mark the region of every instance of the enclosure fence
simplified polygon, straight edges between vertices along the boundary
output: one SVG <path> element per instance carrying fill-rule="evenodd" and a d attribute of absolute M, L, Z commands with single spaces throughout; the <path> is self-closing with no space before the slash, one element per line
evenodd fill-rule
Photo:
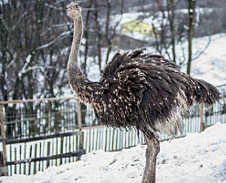
<path fill-rule="evenodd" d="M 73 98 L 53 98 L 32 100 L 0 102 L 1 141 L 0 154 L 0 175 L 24 174 L 29 175 L 44 170 L 50 166 L 58 166 L 65 163 L 73 162 L 80 159 L 81 155 L 96 150 L 115 151 L 145 143 L 145 139 L 141 132 L 138 138 L 137 131 L 133 128 L 129 129 L 109 128 L 103 126 L 97 121 L 93 112 L 90 107 L 82 104 L 78 105 L 78 101 Z M 178 133 L 174 138 L 186 136 L 187 133 L 198 132 L 218 122 L 226 123 L 226 94 L 225 89 L 221 89 L 222 96 L 220 102 L 208 108 L 201 105 L 194 105 L 190 111 L 190 115 L 184 118 L 185 127 L 182 133 Z M 172 138 L 165 135 L 161 135 L 159 140 L 165 140 Z"/>

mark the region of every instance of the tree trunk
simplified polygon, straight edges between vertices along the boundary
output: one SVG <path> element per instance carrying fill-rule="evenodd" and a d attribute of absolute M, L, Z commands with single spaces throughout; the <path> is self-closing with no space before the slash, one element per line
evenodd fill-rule
<path fill-rule="evenodd" d="M 101 42 L 102 37 L 101 34 L 101 27 L 100 23 L 98 19 L 99 13 L 96 9 L 94 12 L 94 20 L 96 24 L 97 41 L 97 50 L 98 60 L 99 72 L 102 73 L 102 58 L 101 47 L 102 49 Z M 93 2 L 95 2 L 94 4 L 94 8 L 97 8 L 98 4 L 97 6 L 96 1 Z"/>
<path fill-rule="evenodd" d="M 168 6 L 168 16 L 170 28 L 171 33 L 171 37 L 172 53 L 172 60 L 176 65 L 176 50 L 175 46 L 176 48 L 175 32 L 175 22 L 174 24 L 175 17 L 175 13 L 176 5 L 174 1 L 175 0 L 171 0 L 167 2 Z"/>
<path fill-rule="evenodd" d="M 147 144 L 146 155 L 145 153 L 146 159 L 146 163 L 145 170 L 143 176 L 142 183 L 155 183 L 156 173 L 156 160 L 157 156 L 160 151 L 160 149 L 159 142 L 157 138 L 154 137 L 150 139 L 146 138 Z"/>
<path fill-rule="evenodd" d="M 192 46 L 193 48 L 192 42 L 193 44 L 193 38 L 194 28 L 195 16 L 196 4 L 197 0 L 188 0 L 188 10 L 189 20 L 188 37 L 188 57 L 187 70 L 187 74 L 190 75 L 191 69 L 192 55 L 193 57 L 192 50 Z"/>
<path fill-rule="evenodd" d="M 89 33 L 88 28 L 89 30 L 89 25 L 90 21 L 89 23 L 90 18 L 91 10 L 88 10 L 91 9 L 93 2 L 93 0 L 90 0 L 89 3 L 88 7 L 87 7 L 88 9 L 86 15 L 85 22 L 84 39 L 85 37 L 85 51 L 84 56 L 83 71 L 85 76 L 87 76 L 86 70 L 87 62 L 88 55 L 89 45 Z"/>

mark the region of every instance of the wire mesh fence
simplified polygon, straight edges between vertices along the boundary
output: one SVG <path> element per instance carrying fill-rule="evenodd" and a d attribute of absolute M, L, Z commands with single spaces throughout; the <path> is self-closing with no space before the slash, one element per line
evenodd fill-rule
<path fill-rule="evenodd" d="M 5 112 L 5 120 L 4 118 L 6 129 L 6 135 L 7 139 L 23 138 L 27 138 L 40 136 L 71 131 L 73 131 L 78 128 L 77 121 L 77 102 L 75 98 L 68 100 L 60 99 L 57 101 L 45 101 L 29 103 L 23 103 L 9 104 L 4 106 Z M 89 106 L 82 105 L 82 127 L 89 126 L 94 126 L 99 124 Z"/>
<path fill-rule="evenodd" d="M 109 128 L 102 126 L 97 121 L 93 112 L 89 106 L 82 105 L 81 109 L 82 113 L 82 134 L 79 133 L 77 115 L 78 115 L 77 102 L 76 98 L 63 99 L 43 100 L 24 102 L 1 103 L 0 105 L 4 107 L 4 121 L 6 144 L 7 163 L 9 171 L 9 175 L 16 174 L 33 174 L 39 171 L 45 170 L 48 166 L 55 165 L 57 166 L 61 164 L 75 161 L 84 153 L 83 148 L 88 152 L 98 150 L 113 151 L 131 147 L 145 142 L 145 138 L 141 133 L 139 138 L 137 132 L 134 128 L 128 129 L 130 130 Z M 222 95 L 221 101 L 208 108 L 203 105 L 203 120 L 206 127 L 213 125 L 219 121 L 226 124 L 226 96 L 225 87 L 220 88 Z M 198 105 L 194 105 L 190 111 L 190 115 L 184 118 L 185 127 L 182 133 L 178 133 L 174 138 L 186 136 L 187 133 L 200 132 L 201 130 L 200 109 Z M 173 138 L 166 135 L 161 135 L 159 140 L 165 140 L 171 138 Z"/>
<path fill-rule="evenodd" d="M 78 129 L 77 116 L 77 102 L 75 98 L 70 98 L 70 100 L 62 98 L 53 101 L 47 100 L 39 101 L 35 101 L 27 103 L 22 103 L 4 104 L 4 123 L 6 131 L 6 138 L 8 139 L 27 138 L 59 133 L 71 131 Z M 225 87 L 220 89 L 222 94 L 222 98 L 219 103 L 217 103 L 212 106 L 207 108 L 204 106 L 204 110 L 203 114 L 205 126 L 209 126 L 213 124 L 217 121 L 225 121 L 226 106 L 225 101 L 226 92 L 225 91 Z M 93 126 L 101 125 L 96 119 L 94 113 L 91 109 L 89 105 L 81 105 L 82 121 L 82 127 Z M 199 109 L 198 105 L 194 105 L 190 111 L 190 115 L 183 119 L 189 123 L 189 121 L 199 120 Z M 192 131 L 198 131 L 198 122 L 193 125 Z"/>

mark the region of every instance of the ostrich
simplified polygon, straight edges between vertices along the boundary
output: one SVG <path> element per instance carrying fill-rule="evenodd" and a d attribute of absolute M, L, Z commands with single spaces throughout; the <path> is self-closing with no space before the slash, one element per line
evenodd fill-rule
<path fill-rule="evenodd" d="M 178 66 L 163 57 L 164 56 L 146 54 L 141 50 L 137 50 L 131 53 L 116 53 L 110 62 L 106 66 L 99 82 L 92 82 L 83 75 L 77 64 L 77 59 L 83 31 L 83 24 L 81 12 L 81 8 L 77 2 L 67 5 L 67 15 L 73 19 L 74 23 L 74 32 L 72 44 L 67 67 L 70 86 L 80 100 L 85 103 L 89 103 L 92 107 L 97 118 L 102 124 L 113 127 L 122 127 L 127 128 L 134 127 L 139 134 L 139 130 L 144 133 L 147 142 L 146 157 L 146 163 L 144 173 L 142 180 L 143 183 L 155 183 L 156 157 L 160 150 L 158 135 L 160 133 L 171 135 L 175 134 L 183 129 L 182 116 L 187 113 L 194 102 L 210 105 L 220 99 L 220 92 L 212 85 L 202 80 L 194 79 L 179 70 Z"/>

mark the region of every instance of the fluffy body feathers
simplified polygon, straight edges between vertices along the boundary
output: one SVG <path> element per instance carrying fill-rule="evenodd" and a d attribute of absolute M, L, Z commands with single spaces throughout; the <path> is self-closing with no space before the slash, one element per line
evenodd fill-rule
<path fill-rule="evenodd" d="M 182 116 L 186 113 L 194 102 L 203 103 L 210 105 L 212 104 L 220 98 L 220 93 L 214 86 L 202 80 L 194 79 L 179 70 L 178 66 L 166 59 L 162 56 L 158 55 L 152 55 L 144 54 L 142 50 L 138 50 L 131 53 L 126 53 L 122 54 L 118 53 L 113 57 L 112 61 L 108 63 L 104 70 L 103 75 L 99 82 L 91 82 L 84 78 L 85 84 L 81 87 L 77 86 L 78 90 L 75 91 L 82 101 L 91 104 L 95 112 L 97 119 L 103 124 L 114 127 L 122 127 L 126 128 L 135 127 L 138 131 L 140 130 L 149 137 L 156 136 L 156 132 L 165 133 L 171 135 L 175 134 L 178 130 L 182 131 L 183 127 Z"/>

